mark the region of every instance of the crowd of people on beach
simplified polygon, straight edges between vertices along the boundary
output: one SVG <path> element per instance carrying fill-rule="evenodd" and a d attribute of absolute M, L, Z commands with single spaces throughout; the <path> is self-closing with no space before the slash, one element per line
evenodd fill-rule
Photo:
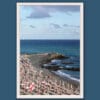
<path fill-rule="evenodd" d="M 23 95 L 31 95 L 29 94 L 34 95 L 79 95 L 80 91 L 80 89 L 79 84 L 77 87 L 74 83 L 74 86 L 73 83 L 65 81 L 60 78 L 58 80 L 57 76 L 52 75 L 52 73 L 50 73 L 47 71 L 46 71 L 47 69 L 38 68 L 32 65 L 28 57 L 26 56 L 28 55 L 21 55 L 20 60 L 20 94 Z"/>

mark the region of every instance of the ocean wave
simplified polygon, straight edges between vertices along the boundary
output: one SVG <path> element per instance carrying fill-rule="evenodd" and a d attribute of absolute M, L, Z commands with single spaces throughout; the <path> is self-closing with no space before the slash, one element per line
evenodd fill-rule
<path fill-rule="evenodd" d="M 53 59 L 55 60 L 51 60 L 51 63 L 61 63 L 61 60 L 59 60 Z"/>
<path fill-rule="evenodd" d="M 65 68 L 71 68 L 73 66 L 66 65 Z"/>
<path fill-rule="evenodd" d="M 75 81 L 80 82 L 80 79 L 75 78 L 70 75 L 63 72 L 59 70 L 60 71 L 52 71 L 57 75 L 58 75 L 62 77 L 68 78 Z"/>

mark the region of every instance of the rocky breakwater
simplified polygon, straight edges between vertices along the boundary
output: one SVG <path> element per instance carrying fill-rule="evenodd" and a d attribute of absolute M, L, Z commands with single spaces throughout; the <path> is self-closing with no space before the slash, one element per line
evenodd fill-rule
<path fill-rule="evenodd" d="M 80 71 L 80 68 L 78 67 L 64 67 L 64 65 L 67 65 L 74 64 L 74 62 L 66 61 L 63 60 L 65 59 L 69 59 L 70 57 L 62 55 L 63 54 L 53 53 L 48 53 L 47 55 L 49 56 L 42 62 L 41 63 L 41 67 L 44 68 L 55 71 L 60 70 L 65 70 L 76 71 Z"/>

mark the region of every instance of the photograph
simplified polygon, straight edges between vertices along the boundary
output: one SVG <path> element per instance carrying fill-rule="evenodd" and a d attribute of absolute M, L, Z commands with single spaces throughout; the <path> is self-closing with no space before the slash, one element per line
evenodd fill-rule
<path fill-rule="evenodd" d="M 84 9 L 83 5 L 85 5 L 81 2 L 62 2 L 64 3 L 58 2 L 28 2 L 17 2 L 16 5 L 16 98 L 53 98 L 59 98 L 57 99 L 63 98 L 67 99 L 68 98 L 84 98 L 84 26 L 83 20 L 84 18 Z"/>

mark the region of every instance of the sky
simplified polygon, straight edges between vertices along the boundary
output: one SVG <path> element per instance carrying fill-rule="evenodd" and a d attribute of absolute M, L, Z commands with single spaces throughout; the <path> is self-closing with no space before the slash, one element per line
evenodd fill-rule
<path fill-rule="evenodd" d="M 20 36 L 21 39 L 80 39 L 80 6 L 76 5 L 77 6 L 73 5 L 42 5 L 20 5 Z"/>

